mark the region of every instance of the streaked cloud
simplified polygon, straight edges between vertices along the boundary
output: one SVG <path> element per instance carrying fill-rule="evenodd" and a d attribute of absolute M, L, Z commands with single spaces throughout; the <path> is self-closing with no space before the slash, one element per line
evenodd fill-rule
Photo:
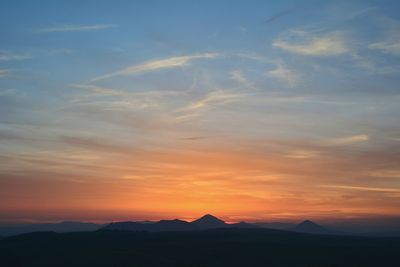
<path fill-rule="evenodd" d="M 365 134 L 359 134 L 361 135 L 356 135 L 347 137 L 335 138 L 326 140 L 322 142 L 323 144 L 327 145 L 336 146 L 349 145 L 358 143 L 365 142 L 369 140 L 369 136 Z"/>
<path fill-rule="evenodd" d="M 255 85 L 249 80 L 248 80 L 244 74 L 241 70 L 235 70 L 231 72 L 230 73 L 230 78 L 235 81 L 239 83 L 247 88 L 252 89 L 257 89 Z"/>
<path fill-rule="evenodd" d="M 13 89 L 8 89 L 4 90 L 0 90 L 0 96 L 9 95 L 13 95 L 17 93 L 17 90 Z"/>
<path fill-rule="evenodd" d="M 334 56 L 344 54 L 350 51 L 350 50 L 342 32 L 333 32 L 322 34 L 316 34 L 308 32 L 301 30 L 291 30 L 281 35 L 273 41 L 272 46 L 287 51 L 291 53 L 308 56 Z"/>
<path fill-rule="evenodd" d="M 76 32 L 93 31 L 97 31 L 112 28 L 118 26 L 114 24 L 95 24 L 93 25 L 61 25 L 44 28 L 38 30 L 36 31 L 42 33 L 61 32 Z"/>
<path fill-rule="evenodd" d="M 396 55 L 400 55 L 400 40 L 393 40 L 395 41 L 390 41 L 373 43 L 368 45 L 368 48 L 375 50 L 378 50 L 384 53 Z"/>
<path fill-rule="evenodd" d="M 390 188 L 374 187 L 358 186 L 340 185 L 323 185 L 321 187 L 329 188 L 344 189 L 353 190 L 368 191 L 377 192 L 396 193 L 400 193 L 400 188 Z"/>
<path fill-rule="evenodd" d="M 245 96 L 244 94 L 240 93 L 232 92 L 221 90 L 216 90 L 208 93 L 202 98 L 187 105 L 182 108 L 177 109 L 174 113 L 176 114 L 175 121 L 184 121 L 187 119 L 201 115 L 205 111 L 212 108 L 222 105 L 237 101 L 241 98 Z"/>
<path fill-rule="evenodd" d="M 382 169 L 384 170 L 379 170 L 371 171 L 367 173 L 370 176 L 376 177 L 389 178 L 400 178 L 400 170 L 390 170 Z"/>
<path fill-rule="evenodd" d="M 209 138 L 206 136 L 194 136 L 192 137 L 188 137 L 180 138 L 180 140 L 191 141 L 201 140 Z"/>
<path fill-rule="evenodd" d="M 59 49 L 54 49 L 49 51 L 48 54 L 50 56 L 62 54 L 70 54 L 74 52 L 72 51 L 74 50 L 65 48 L 61 48 Z"/>
<path fill-rule="evenodd" d="M 248 52 L 243 52 L 239 53 L 235 53 L 230 55 L 232 57 L 236 57 L 245 59 L 252 60 L 260 62 L 269 64 L 274 62 L 272 60 L 262 55 L 256 53 Z"/>
<path fill-rule="evenodd" d="M 90 150 L 95 151 L 105 151 L 108 153 L 127 153 L 131 151 L 129 147 L 115 143 L 111 144 L 103 140 L 99 140 L 98 138 L 92 137 L 89 138 L 72 136 L 60 136 L 60 141 L 72 146 L 76 146 L 81 148 Z"/>
<path fill-rule="evenodd" d="M 6 77 L 10 75 L 12 71 L 11 69 L 0 69 L 0 78 L 2 77 Z"/>
<path fill-rule="evenodd" d="M 264 21 L 265 24 L 267 24 L 279 19 L 283 17 L 288 15 L 298 9 L 299 8 L 296 4 L 296 6 L 292 6 L 281 11 L 277 13 L 273 14 Z"/>
<path fill-rule="evenodd" d="M 352 12 L 348 15 L 348 19 L 356 19 L 356 18 L 364 16 L 374 12 L 377 11 L 377 7 L 369 6 L 371 7 L 362 8 L 353 12 Z"/>
<path fill-rule="evenodd" d="M 213 91 L 209 93 L 203 98 L 199 100 L 194 102 L 185 108 L 183 109 L 188 110 L 193 110 L 202 109 L 207 107 L 211 105 L 218 105 L 228 103 L 237 100 L 243 96 L 243 94 L 234 93 L 228 92 L 221 90 L 216 90 L 218 91 Z"/>
<path fill-rule="evenodd" d="M 320 155 L 320 153 L 319 151 L 311 150 L 300 149 L 296 149 L 292 151 L 285 155 L 285 157 L 297 159 L 309 159 L 314 158 Z"/>
<path fill-rule="evenodd" d="M 268 71 L 267 70 L 267 75 L 274 78 L 279 80 L 285 83 L 290 87 L 294 87 L 298 85 L 300 81 L 301 76 L 299 72 L 295 70 L 286 68 L 283 64 L 278 64 L 276 68 L 276 69 Z"/>
<path fill-rule="evenodd" d="M 140 73 L 162 69 L 181 67 L 189 64 L 192 60 L 201 59 L 212 59 L 217 57 L 220 55 L 217 53 L 205 53 L 201 54 L 198 54 L 187 56 L 172 57 L 164 59 L 148 61 L 140 64 L 131 66 L 112 73 L 107 74 L 93 78 L 91 82 L 102 80 L 119 76 L 127 76 L 134 75 Z"/>
<path fill-rule="evenodd" d="M 132 92 L 125 90 L 106 87 L 90 84 L 72 84 L 71 86 L 75 88 L 82 89 L 89 91 L 95 94 L 106 96 L 158 96 L 175 95 L 182 94 L 182 92 L 180 91 L 162 90 L 164 91 L 150 91 Z"/>
<path fill-rule="evenodd" d="M 369 49 L 379 51 L 385 54 L 394 55 L 400 55 L 400 21 L 398 18 L 394 18 L 390 16 L 383 15 L 379 17 L 379 21 L 381 28 L 380 36 L 380 40 L 374 41 L 376 42 L 371 42 L 368 46 Z"/>
<path fill-rule="evenodd" d="M 0 62 L 1 60 L 5 61 L 22 60 L 24 60 L 32 58 L 30 54 L 26 53 L 15 53 L 7 51 L 0 51 Z"/>
<path fill-rule="evenodd" d="M 132 93 L 125 91 L 112 88 L 108 88 L 90 84 L 73 84 L 72 87 L 80 89 L 83 89 L 93 94 L 101 96 L 130 96 L 133 94 Z"/>

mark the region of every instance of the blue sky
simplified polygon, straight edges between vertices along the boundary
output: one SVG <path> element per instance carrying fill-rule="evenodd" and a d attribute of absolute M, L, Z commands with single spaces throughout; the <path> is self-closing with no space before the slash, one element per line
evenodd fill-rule
<path fill-rule="evenodd" d="M 32 212 L 62 210 L 94 210 L 97 203 L 109 203 L 107 210 L 132 210 L 144 218 L 158 212 L 190 217 L 211 209 L 213 203 L 239 195 L 256 208 L 243 215 L 245 208 L 231 209 L 223 206 L 215 210 L 227 218 L 244 217 L 252 219 L 327 216 L 324 212 L 329 209 L 331 217 L 352 216 L 398 215 L 400 184 L 399 154 L 400 130 L 400 90 L 400 2 L 393 1 L 2 1 L 0 12 L 0 155 L 0 182 L 3 186 L 1 212 L 8 220 L 33 218 Z M 184 195 L 176 199 L 174 189 L 181 186 L 189 192 L 210 192 L 188 200 L 196 212 L 188 212 L 188 207 L 179 205 Z M 133 198 L 145 201 L 150 194 L 154 203 L 171 203 L 167 208 L 144 210 L 131 202 Z M 291 209 L 297 198 L 316 191 L 315 197 L 304 200 L 304 209 Z M 204 166 L 211 154 L 216 156 L 216 166 Z M 44 196 L 41 188 L 47 188 L 56 195 Z M 70 199 L 71 194 L 81 200 L 82 207 Z M 260 217 L 253 216 L 262 209 L 260 203 L 267 207 Z M 28 203 L 21 204 L 21 194 Z M 289 211 L 279 214 L 283 206 Z"/>

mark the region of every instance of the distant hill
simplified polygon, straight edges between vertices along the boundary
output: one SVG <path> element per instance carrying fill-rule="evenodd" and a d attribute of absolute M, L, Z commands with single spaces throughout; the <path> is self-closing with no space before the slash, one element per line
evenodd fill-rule
<path fill-rule="evenodd" d="M 249 228 L 253 229 L 257 228 L 261 228 L 261 227 L 255 224 L 243 222 L 239 222 L 239 223 L 228 224 L 228 227 L 239 228 Z"/>
<path fill-rule="evenodd" d="M 153 223 L 133 222 L 118 222 L 112 223 L 102 228 L 102 229 L 107 230 L 132 231 L 148 231 L 152 232 L 169 231 L 180 231 L 197 230 L 198 228 L 194 225 L 188 222 L 181 220 L 176 219 L 174 220 L 162 220 L 158 222 Z"/>
<path fill-rule="evenodd" d="M 306 220 L 298 224 L 292 228 L 288 229 L 289 230 L 302 233 L 317 234 L 335 234 L 335 232 L 331 230 L 327 229 L 316 223 L 309 220 Z"/>
<path fill-rule="evenodd" d="M 0 236 L 9 236 L 27 233 L 34 232 L 52 231 L 61 233 L 64 232 L 71 232 L 90 231 L 94 231 L 100 229 L 105 225 L 99 224 L 82 222 L 70 221 L 67 221 L 58 223 L 34 224 L 27 224 L 15 226 L 6 226 L 0 227 Z"/>
<path fill-rule="evenodd" d="M 117 222 L 111 223 L 102 228 L 102 229 L 107 230 L 111 230 L 130 231 L 150 231 L 153 225 L 154 224 L 149 224 L 138 222 L 127 221 L 125 222 Z"/>
<path fill-rule="evenodd" d="M 258 222 L 256 223 L 252 223 L 255 225 L 263 228 L 276 229 L 281 230 L 285 230 L 293 228 L 297 225 L 293 223 L 274 222 Z"/>
<path fill-rule="evenodd" d="M 267 223 L 269 222 L 254 223 L 254 225 L 264 228 L 282 230 L 302 233 L 315 234 L 339 234 L 339 233 L 332 230 L 326 228 L 314 222 L 309 220 L 306 220 L 298 224 L 291 223 L 273 222 Z"/>
<path fill-rule="evenodd" d="M 176 219 L 174 220 L 162 220 L 154 224 L 152 224 L 154 230 L 159 231 L 180 231 L 197 230 L 198 228 L 194 225 L 188 222 L 181 220 Z"/>

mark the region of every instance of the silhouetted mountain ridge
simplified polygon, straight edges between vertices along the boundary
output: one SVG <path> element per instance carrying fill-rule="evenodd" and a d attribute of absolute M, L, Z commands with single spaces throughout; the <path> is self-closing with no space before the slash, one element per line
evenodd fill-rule
<path fill-rule="evenodd" d="M 73 232 L 90 231 L 94 231 L 99 229 L 103 227 L 103 224 L 98 224 L 86 222 L 72 221 L 63 221 L 65 222 L 55 223 L 33 224 L 27 224 L 12 226 L 0 226 L 0 235 L 5 236 L 9 236 L 22 234 L 26 233 L 35 232 L 52 231 L 61 233 L 64 232 Z"/>
<path fill-rule="evenodd" d="M 29 224 L 13 226 L 0 226 L 0 236 L 4 237 L 34 232 L 43 232 L 50 231 L 62 233 L 63 232 L 77 232 L 103 230 L 136 231 L 156 232 L 169 231 L 194 231 L 224 228 L 255 228 L 274 229 L 286 231 L 312 234 L 327 235 L 351 235 L 374 236 L 400 236 L 400 231 L 374 232 L 363 232 L 363 233 L 339 231 L 322 226 L 310 220 L 306 220 L 298 224 L 277 222 L 262 222 L 250 223 L 246 222 L 232 223 L 228 223 L 210 214 L 207 214 L 191 222 L 177 219 L 173 220 L 147 221 L 127 221 L 115 222 L 108 224 L 98 224 L 72 221 L 68 221 L 57 223 L 35 224 Z"/>
<path fill-rule="evenodd" d="M 150 224 L 146 224 L 139 222 L 115 222 L 108 225 L 101 229 L 108 230 L 138 231 L 148 231 L 152 232 L 167 231 L 183 231 L 204 230 L 208 229 L 229 228 L 260 228 L 256 225 L 244 222 L 236 223 L 229 224 L 218 218 L 210 214 L 207 214 L 191 222 L 189 222 L 177 219 L 173 220 L 161 220 L 157 222 Z"/>
<path fill-rule="evenodd" d="M 241 222 L 238 223 L 228 224 L 229 227 L 240 228 L 261 228 L 261 227 L 253 223 Z"/>
<path fill-rule="evenodd" d="M 281 222 L 257 222 L 252 224 L 263 228 L 276 229 L 281 230 L 285 230 L 293 228 L 297 225 L 293 223 Z"/>
<path fill-rule="evenodd" d="M 330 230 L 329 230 L 314 222 L 309 220 L 306 220 L 298 224 L 294 227 L 290 229 L 287 230 L 289 230 L 297 232 L 315 234 L 334 234 L 334 231 Z"/>
<path fill-rule="evenodd" d="M 108 230 L 139 231 L 148 231 L 152 232 L 169 231 L 185 231 L 202 230 L 224 228 L 267 228 L 274 229 L 274 227 L 267 227 L 271 224 L 253 223 L 242 222 L 236 223 L 228 223 L 210 214 L 207 214 L 191 222 L 189 222 L 177 219 L 173 220 L 161 220 L 151 224 L 147 224 L 140 222 L 116 222 L 110 224 L 101 229 Z M 296 225 L 290 224 L 279 224 L 279 226 L 291 226 L 289 227 L 281 227 L 280 230 L 313 234 L 340 234 L 336 232 L 325 228 L 316 223 L 309 220 L 306 220 Z"/>
<path fill-rule="evenodd" d="M 188 222 L 177 219 L 172 220 L 161 220 L 157 222 L 152 223 L 134 222 L 129 221 L 127 222 L 115 222 L 108 225 L 102 228 L 104 230 L 111 230 L 134 231 L 148 231 L 152 232 L 167 231 L 182 231 L 197 230 L 198 228 L 194 225 Z"/>

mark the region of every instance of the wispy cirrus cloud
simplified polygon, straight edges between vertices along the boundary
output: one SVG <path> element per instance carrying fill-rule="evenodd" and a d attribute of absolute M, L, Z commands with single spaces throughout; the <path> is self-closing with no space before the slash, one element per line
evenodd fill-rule
<path fill-rule="evenodd" d="M 380 170 L 376 170 L 367 172 L 367 175 L 374 177 L 385 178 L 400 178 L 400 170 L 396 169 L 382 169 Z"/>
<path fill-rule="evenodd" d="M 368 45 L 368 47 L 369 49 L 378 50 L 384 53 L 389 54 L 400 55 L 400 37 L 399 40 L 385 41 L 373 43 Z"/>
<path fill-rule="evenodd" d="M 180 138 L 180 140 L 190 141 L 194 141 L 199 140 L 206 139 L 209 137 L 205 136 L 191 136 L 193 137 L 188 137 Z"/>
<path fill-rule="evenodd" d="M 88 91 L 95 95 L 100 96 L 110 96 L 133 97 L 154 97 L 154 98 L 166 96 L 172 96 L 181 95 L 185 92 L 181 91 L 166 90 L 158 91 L 148 91 L 134 92 L 130 92 L 126 90 L 111 88 L 103 87 L 91 84 L 73 84 L 70 86 L 79 89 L 83 89 Z"/>
<path fill-rule="evenodd" d="M 222 105 L 233 102 L 237 101 L 242 98 L 244 94 L 235 93 L 233 92 L 229 92 L 222 90 L 216 90 L 210 92 L 203 97 L 199 100 L 193 102 L 186 106 L 175 111 L 176 115 L 175 120 L 179 121 L 183 121 L 189 118 L 195 117 L 201 114 L 206 110 L 216 106 Z"/>
<path fill-rule="evenodd" d="M 296 159 L 309 159 L 314 158 L 320 155 L 320 152 L 315 150 L 299 149 L 294 149 L 285 155 L 285 157 Z"/>
<path fill-rule="evenodd" d="M 15 53 L 7 51 L 0 51 L 0 62 L 1 60 L 5 61 L 22 60 L 29 59 L 33 57 L 30 54 L 26 53 Z"/>
<path fill-rule="evenodd" d="M 255 85 L 248 79 L 247 78 L 241 70 L 235 70 L 231 72 L 230 73 L 230 78 L 235 81 L 250 89 L 254 89 L 255 90 L 257 89 Z"/>
<path fill-rule="evenodd" d="M 350 51 L 350 49 L 344 38 L 343 33 L 339 32 L 333 32 L 322 34 L 316 34 L 308 32 L 301 30 L 291 30 L 281 35 L 273 41 L 272 46 L 287 51 L 291 53 L 308 56 L 332 56 L 337 55 L 344 54 Z"/>
<path fill-rule="evenodd" d="M 73 53 L 73 50 L 64 48 L 59 48 L 61 49 L 54 49 L 49 51 L 48 54 L 50 56 L 62 54 L 69 54 Z"/>
<path fill-rule="evenodd" d="M 12 71 L 11 69 L 0 69 L 0 78 L 2 77 L 6 77 L 10 75 Z"/>
<path fill-rule="evenodd" d="M 213 91 L 209 93 L 204 97 L 198 101 L 194 102 L 185 108 L 187 110 L 194 110 L 201 109 L 213 104 L 217 105 L 218 104 L 223 104 L 235 101 L 243 96 L 243 94 L 232 93 L 221 90 L 216 90 L 218 91 Z"/>
<path fill-rule="evenodd" d="M 400 193 L 400 188 L 391 188 L 373 187 L 358 186 L 342 185 L 321 185 L 320 187 L 330 188 L 343 189 L 354 190 L 367 191 L 389 193 Z"/>
<path fill-rule="evenodd" d="M 87 138 L 76 136 L 67 136 L 63 135 L 65 136 L 60 136 L 60 141 L 65 143 L 69 145 L 75 146 L 90 150 L 97 151 L 105 151 L 108 153 L 128 153 L 132 151 L 131 149 L 124 145 L 115 144 L 115 142 L 112 144 L 108 143 L 104 140 L 101 139 L 99 140 L 93 137 L 89 138 Z"/>
<path fill-rule="evenodd" d="M 92 84 L 72 84 L 71 87 L 78 89 L 80 89 L 89 94 L 79 96 L 74 102 L 77 104 L 81 104 L 101 107 L 101 109 L 116 110 L 135 110 L 139 109 L 163 107 L 169 103 L 168 101 L 172 99 L 185 94 L 185 91 L 167 90 L 143 91 L 132 91 L 128 89 L 119 89 L 107 87 L 104 87 Z M 99 99 L 104 99 L 100 101 Z"/>
<path fill-rule="evenodd" d="M 92 31 L 96 31 L 117 27 L 117 25 L 113 24 L 95 24 L 93 25 L 61 25 L 43 28 L 39 29 L 35 32 L 43 33 L 60 32 L 75 32 Z"/>
<path fill-rule="evenodd" d="M 85 90 L 91 93 L 96 96 L 116 96 L 125 97 L 132 96 L 132 93 L 112 88 L 108 88 L 95 85 L 87 84 L 72 84 L 71 87 Z"/>
<path fill-rule="evenodd" d="M 358 143 L 365 142 L 369 140 L 369 136 L 365 134 L 359 134 L 361 135 L 357 135 L 345 137 L 335 138 L 329 139 L 324 141 L 323 144 L 330 146 L 335 146 L 350 145 Z"/>
<path fill-rule="evenodd" d="M 17 90 L 13 89 L 8 89 L 4 90 L 0 90 L 0 96 L 11 95 L 13 95 L 17 93 Z"/>
<path fill-rule="evenodd" d="M 379 41 L 370 43 L 368 46 L 369 49 L 379 51 L 386 54 L 400 55 L 400 33 L 399 35 L 400 27 L 400 20 L 395 19 L 385 16 L 381 16 L 379 21 L 382 28 L 381 30 L 383 33 L 381 38 Z"/>
<path fill-rule="evenodd" d="M 298 9 L 298 6 L 292 6 L 290 7 L 285 9 L 277 13 L 273 14 L 264 21 L 265 24 L 267 24 L 279 19 L 283 17 L 288 15 Z"/>
<path fill-rule="evenodd" d="M 269 76 L 284 82 L 285 83 L 290 87 L 294 87 L 298 85 L 300 81 L 300 76 L 301 76 L 299 72 L 293 69 L 289 69 L 287 68 L 282 64 L 278 64 L 276 68 L 276 69 L 268 71 L 267 74 Z"/>
<path fill-rule="evenodd" d="M 169 58 L 156 60 L 152 60 L 136 65 L 130 66 L 126 68 L 107 74 L 93 78 L 91 82 L 107 79 L 120 76 L 127 76 L 134 75 L 140 73 L 162 69 L 181 67 L 189 64 L 192 60 L 201 59 L 212 59 L 217 57 L 220 55 L 217 53 L 204 53 L 202 54 L 198 54 L 186 56 L 171 57 Z"/>

